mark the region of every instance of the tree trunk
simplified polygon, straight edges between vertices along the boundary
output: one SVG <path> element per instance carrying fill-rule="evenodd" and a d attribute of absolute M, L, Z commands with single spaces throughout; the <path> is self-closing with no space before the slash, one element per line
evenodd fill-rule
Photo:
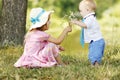
<path fill-rule="evenodd" d="M 10 45 L 10 44 L 14 45 L 12 44 L 17 45 L 22 44 L 24 39 L 24 35 L 26 30 L 25 25 L 26 27 L 26 20 L 27 4 L 27 0 L 2 0 L 2 8 L 0 22 L 0 44 L 4 46 L 5 45 Z"/>

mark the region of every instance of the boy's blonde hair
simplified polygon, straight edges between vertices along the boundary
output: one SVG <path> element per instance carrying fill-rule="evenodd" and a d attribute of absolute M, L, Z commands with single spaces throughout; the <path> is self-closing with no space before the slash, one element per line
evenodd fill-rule
<path fill-rule="evenodd" d="M 96 10 L 96 4 L 94 0 L 83 0 L 79 3 L 84 3 L 88 8 L 94 11 Z"/>

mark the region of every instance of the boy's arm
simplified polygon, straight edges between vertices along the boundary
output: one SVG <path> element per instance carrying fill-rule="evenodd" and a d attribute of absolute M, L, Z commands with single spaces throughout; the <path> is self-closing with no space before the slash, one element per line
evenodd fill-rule
<path fill-rule="evenodd" d="M 86 24 L 84 23 L 80 20 L 81 21 L 75 20 L 70 21 L 72 22 L 72 23 L 84 28 L 87 28 Z"/>

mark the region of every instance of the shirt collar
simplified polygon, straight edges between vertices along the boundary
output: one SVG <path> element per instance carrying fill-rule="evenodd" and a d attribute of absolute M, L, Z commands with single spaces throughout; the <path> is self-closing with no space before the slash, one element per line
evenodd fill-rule
<path fill-rule="evenodd" d="M 85 19 L 90 16 L 95 14 L 95 12 L 92 12 L 83 17 L 83 19 Z"/>

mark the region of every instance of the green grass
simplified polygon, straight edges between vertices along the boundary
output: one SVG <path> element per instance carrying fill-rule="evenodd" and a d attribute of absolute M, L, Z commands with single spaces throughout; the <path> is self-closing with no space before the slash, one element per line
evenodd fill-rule
<path fill-rule="evenodd" d="M 16 61 L 22 54 L 23 50 L 23 47 L 21 46 L 14 47 L 13 46 L 9 47 L 2 47 L 0 51 L 0 80 L 119 80 L 120 78 L 120 65 L 120 50 L 118 46 L 114 46 L 111 51 L 111 47 L 109 46 L 106 47 L 105 54 L 102 62 L 100 66 L 98 67 L 92 67 L 87 59 L 87 55 L 86 51 L 85 53 L 75 53 L 71 55 L 69 54 L 70 52 L 69 50 L 61 53 L 62 58 L 65 63 L 67 63 L 67 65 L 63 67 L 59 67 L 45 68 L 41 68 L 35 69 L 37 68 L 32 69 L 16 68 L 13 65 Z M 82 51 L 84 52 L 84 50 Z"/>
<path fill-rule="evenodd" d="M 106 42 L 106 46 L 104 55 L 101 65 L 98 67 L 92 67 L 88 60 L 88 56 L 87 58 L 88 52 L 88 48 L 87 50 L 88 44 L 86 44 L 84 48 L 81 47 L 79 43 L 79 35 L 80 33 L 78 29 L 75 28 L 77 27 L 73 27 L 73 32 L 68 34 L 68 35 L 65 39 L 62 44 L 63 47 L 65 47 L 65 51 L 63 52 L 61 52 L 62 60 L 67 64 L 65 67 L 61 67 L 43 68 L 26 69 L 22 68 L 16 68 L 13 66 L 14 64 L 22 54 L 23 52 L 23 46 L 12 46 L 0 47 L 0 80 L 119 80 L 120 78 L 120 65 L 120 46 L 119 37 L 116 36 L 119 36 L 119 32 L 120 28 L 118 27 L 114 29 L 115 31 L 112 30 L 113 28 L 105 26 L 102 30 L 103 32 L 110 33 L 102 35 L 105 37 Z M 61 31 L 57 31 L 58 34 L 53 36 L 57 36 L 60 32 Z M 55 32 L 54 30 L 53 32 L 49 32 L 52 34 L 56 33 Z M 58 29 L 60 30 L 59 27 Z M 109 34 L 111 33 L 111 35 Z"/>
<path fill-rule="evenodd" d="M 73 28 L 73 32 L 69 34 L 67 36 L 62 44 L 63 47 L 65 47 L 65 51 L 60 53 L 62 54 L 61 55 L 64 63 L 65 62 L 67 64 L 65 67 L 61 67 L 43 68 L 26 69 L 22 68 L 15 68 L 13 65 L 22 54 L 23 52 L 23 46 L 14 46 L 0 47 L 0 80 L 119 80 L 120 78 L 120 50 L 119 33 L 120 28 L 119 27 L 115 27 L 113 31 L 113 27 L 108 26 L 110 27 L 104 26 L 106 27 L 102 27 L 103 35 L 105 37 L 106 45 L 104 56 L 101 64 L 99 67 L 91 67 L 90 63 L 89 63 L 87 55 L 88 55 L 88 48 L 87 50 L 88 44 L 86 44 L 84 48 L 81 47 L 79 43 L 79 35 L 80 33 L 78 29 L 76 31 L 76 28 Z M 60 32 L 59 30 L 62 30 L 62 28 L 58 28 L 58 32 L 57 32 L 58 34 L 55 34 L 55 32 L 55 31 L 48 32 L 55 35 L 56 37 Z"/>
<path fill-rule="evenodd" d="M 26 69 L 22 68 L 15 68 L 13 65 L 22 54 L 23 52 L 23 46 L 14 46 L 0 47 L 0 80 L 119 80 L 120 78 L 120 65 L 120 44 L 118 40 L 118 39 L 112 39 L 113 36 L 115 38 L 115 36 L 110 35 L 110 37 L 106 34 L 105 38 L 107 39 L 106 42 L 106 46 L 104 56 L 101 65 L 98 67 L 92 67 L 89 62 L 87 57 L 88 49 L 87 50 L 88 45 L 86 44 L 84 48 L 81 47 L 79 43 L 79 30 L 76 31 L 73 27 L 74 31 L 67 36 L 62 44 L 63 47 L 65 47 L 65 51 L 63 52 L 61 52 L 62 60 L 67 64 L 65 67 L 61 67 L 43 68 Z M 112 34 L 117 36 L 120 34 L 112 33 Z M 116 31 L 118 33 L 119 31 L 119 27 Z M 109 33 L 112 32 L 108 30 Z M 107 36 L 109 37 L 106 37 Z"/>
<path fill-rule="evenodd" d="M 102 27 L 103 36 L 104 36 L 106 42 L 106 46 L 104 55 L 101 65 L 98 67 L 92 67 L 88 60 L 88 56 L 87 58 L 88 52 L 88 48 L 87 50 L 88 44 L 86 44 L 84 48 L 81 47 L 79 43 L 79 33 L 80 35 L 79 29 L 75 26 L 73 26 L 73 30 L 71 34 L 70 32 L 67 37 L 65 39 L 62 44 L 63 47 L 65 47 L 65 51 L 63 52 L 61 52 L 62 60 L 67 64 L 65 67 L 61 67 L 43 68 L 26 69 L 22 68 L 16 68 L 13 66 L 14 64 L 22 54 L 23 52 L 23 46 L 12 46 L 0 47 L 0 80 L 119 80 L 120 78 L 120 65 L 120 43 L 119 41 L 120 27 L 110 27 L 113 25 L 109 25 L 109 27 L 107 26 Z M 51 28 L 50 34 L 54 34 L 54 36 L 58 36 L 63 28 L 63 25 L 61 29 L 61 27 L 59 27 L 55 30 L 53 30 Z M 58 28 L 58 31 L 56 31 L 57 30 Z M 57 32 L 57 34 L 55 33 Z"/>

